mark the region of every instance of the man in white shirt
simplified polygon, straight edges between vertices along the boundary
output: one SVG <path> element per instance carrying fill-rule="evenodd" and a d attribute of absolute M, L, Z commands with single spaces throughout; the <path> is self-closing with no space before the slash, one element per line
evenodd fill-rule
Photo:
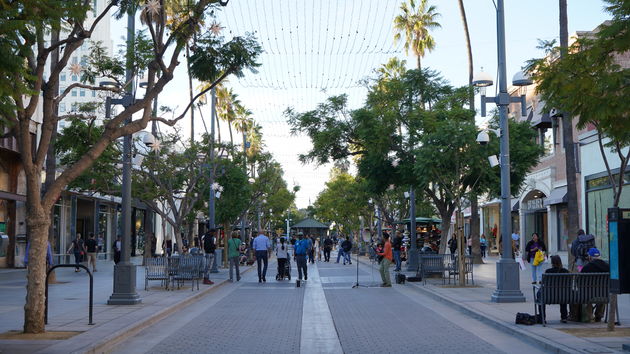
<path fill-rule="evenodd" d="M 266 282 L 266 273 L 268 265 L 268 253 L 271 248 L 271 243 L 269 239 L 265 234 L 265 230 L 259 230 L 259 234 L 253 241 L 253 247 L 255 251 L 257 264 L 258 275 L 259 279 L 259 283 Z M 265 265 L 261 270 L 261 261 Z"/>

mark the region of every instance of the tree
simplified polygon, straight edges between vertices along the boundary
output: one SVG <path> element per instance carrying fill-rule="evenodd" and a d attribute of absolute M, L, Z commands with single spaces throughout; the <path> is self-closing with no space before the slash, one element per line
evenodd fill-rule
<path fill-rule="evenodd" d="M 528 70 L 533 79 L 537 82 L 537 91 L 544 102 L 546 110 L 556 109 L 564 113 L 563 125 L 566 117 L 578 117 L 578 128 L 593 126 L 597 129 L 600 149 L 614 194 L 613 207 L 618 207 L 624 182 L 624 172 L 630 161 L 630 151 L 624 154 L 624 148 L 630 147 L 630 102 L 626 99 L 630 93 L 628 82 L 630 75 L 630 68 L 620 66 L 620 55 L 626 54 L 630 48 L 628 37 L 630 30 L 628 2 L 623 0 L 605 0 L 609 5 L 605 8 L 612 16 L 612 20 L 599 26 L 596 32 L 591 36 L 580 37 L 568 48 L 561 43 L 560 47 L 554 47 L 554 42 L 542 43 L 547 52 L 544 58 L 529 60 Z M 616 177 L 613 173 L 605 153 L 606 147 L 615 152 L 620 161 L 620 172 Z M 614 330 L 615 314 L 611 314 L 608 329 Z M 614 293 L 611 297 L 611 308 L 615 307 L 617 299 Z"/>
<path fill-rule="evenodd" d="M 28 280 L 25 310 L 24 331 L 28 333 L 44 332 L 44 287 L 46 242 L 52 209 L 63 189 L 90 167 L 99 156 L 118 138 L 144 129 L 150 120 L 157 120 L 171 126 L 184 117 L 194 102 L 190 102 L 181 114 L 171 119 L 152 117 L 151 102 L 171 80 L 185 44 L 197 33 L 204 33 L 204 19 L 212 16 L 219 0 L 192 0 L 187 2 L 185 12 L 178 13 L 180 21 L 169 23 L 160 3 L 135 0 L 110 1 L 101 13 L 93 13 L 90 2 L 82 0 L 43 0 L 33 1 L 19 0 L 4 4 L 0 22 L 0 89 L 0 121 L 17 140 L 26 179 L 27 192 L 26 215 L 27 232 L 30 237 Z M 124 78 L 124 61 L 135 75 L 143 70 L 148 84 L 143 98 L 138 98 L 105 124 L 102 135 L 75 163 L 69 166 L 50 183 L 45 193 L 41 193 L 41 174 L 57 121 L 57 105 L 74 87 L 118 95 L 131 85 Z M 90 37 L 99 23 L 112 10 L 121 16 L 141 7 L 150 15 L 145 25 L 149 46 L 138 47 L 139 42 L 126 58 L 109 58 L 101 51 L 95 50 L 89 64 L 84 68 L 81 82 L 73 84 L 59 94 L 54 90 L 59 81 L 59 76 L 76 50 Z M 234 38 L 228 42 L 221 38 L 213 38 L 206 34 L 197 37 L 196 50 L 191 56 L 191 72 L 196 79 L 216 83 L 231 74 L 241 75 L 244 69 L 255 67 L 260 47 L 252 36 Z M 38 141 L 29 131 L 38 106 L 42 107 L 41 130 Z M 56 66 L 45 77 L 44 70 L 52 52 L 64 47 Z M 101 77 L 116 82 L 118 87 L 97 87 L 95 79 Z M 57 42 L 45 40 L 51 31 L 60 31 L 62 35 Z"/>
<path fill-rule="evenodd" d="M 409 2 L 404 2 L 400 7 L 402 14 L 398 15 L 394 20 L 394 28 L 397 32 L 394 37 L 395 41 L 400 41 L 404 32 L 405 38 L 405 42 L 404 46 L 408 55 L 410 48 L 417 57 L 417 69 L 421 69 L 421 59 L 427 51 L 432 51 L 435 47 L 435 42 L 433 38 L 429 33 L 429 30 L 442 27 L 436 20 L 440 15 L 437 11 L 436 7 L 428 4 L 428 0 L 421 0 L 416 8 L 415 0 L 409 0 Z"/>

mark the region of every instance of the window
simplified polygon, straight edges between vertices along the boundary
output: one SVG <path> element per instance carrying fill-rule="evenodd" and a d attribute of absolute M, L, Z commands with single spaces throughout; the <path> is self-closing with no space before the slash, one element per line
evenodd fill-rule
<path fill-rule="evenodd" d="M 72 88 L 71 95 L 72 97 L 76 97 L 77 95 L 77 90 L 75 87 L 73 90 Z"/>
<path fill-rule="evenodd" d="M 60 81 L 66 81 L 66 75 L 65 73 L 61 73 L 60 76 Z"/>
<path fill-rule="evenodd" d="M 78 64 L 78 59 L 77 57 L 73 57 L 72 60 L 72 64 Z"/>
<path fill-rule="evenodd" d="M 96 91 L 92 90 L 92 97 L 96 97 Z"/>
<path fill-rule="evenodd" d="M 552 128 L 542 128 L 538 130 L 539 132 L 538 142 L 544 149 L 545 155 L 552 155 L 554 152 L 554 133 Z"/>
<path fill-rule="evenodd" d="M 78 81 L 78 76 L 76 75 L 72 75 L 72 81 Z"/>
<path fill-rule="evenodd" d="M 85 89 L 81 88 L 83 89 L 80 89 L 80 97 L 85 97 Z"/>
<path fill-rule="evenodd" d="M 76 112 L 78 108 L 78 104 L 76 103 L 72 103 L 71 108 L 72 111 L 75 112 Z"/>
<path fill-rule="evenodd" d="M 66 106 L 65 102 L 61 102 L 59 105 L 59 111 L 61 112 L 65 112 L 66 110 Z"/>
<path fill-rule="evenodd" d="M 81 59 L 80 63 L 82 67 L 83 66 L 86 66 L 87 64 L 87 58 L 86 56 L 82 56 Z M 84 44 L 85 46 L 85 41 Z"/>

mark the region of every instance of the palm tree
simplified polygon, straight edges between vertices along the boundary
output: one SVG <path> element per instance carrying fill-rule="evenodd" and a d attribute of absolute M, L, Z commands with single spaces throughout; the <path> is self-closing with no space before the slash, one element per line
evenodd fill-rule
<path fill-rule="evenodd" d="M 398 15 L 394 20 L 394 28 L 397 32 L 394 37 L 397 42 L 401 40 L 404 33 L 405 39 L 405 43 L 404 47 L 408 55 L 411 49 L 417 58 L 417 68 L 421 70 L 421 58 L 428 52 L 432 51 L 435 47 L 435 43 L 434 38 L 430 35 L 429 30 L 442 27 L 436 20 L 440 15 L 436 10 L 435 6 L 428 6 L 428 0 L 421 0 L 417 8 L 415 0 L 409 0 L 401 5 L 402 14 Z"/>

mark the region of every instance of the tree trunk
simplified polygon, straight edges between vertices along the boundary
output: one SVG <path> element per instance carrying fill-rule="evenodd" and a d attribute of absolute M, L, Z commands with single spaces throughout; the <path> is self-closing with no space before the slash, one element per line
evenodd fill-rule
<path fill-rule="evenodd" d="M 448 233 L 450 229 L 450 225 L 452 214 L 452 212 L 448 213 L 448 211 L 446 214 L 442 214 L 440 215 L 442 220 L 441 231 L 441 236 L 440 240 L 439 253 L 442 254 L 446 253 L 446 250 L 448 238 Z"/>
<path fill-rule="evenodd" d="M 473 195 L 470 200 L 471 204 L 470 236 L 472 237 L 472 248 L 473 264 L 484 264 L 483 259 L 481 256 L 479 225 L 480 221 L 478 211 L 478 200 L 477 195 Z"/>
<path fill-rule="evenodd" d="M 470 39 L 470 35 L 468 27 L 466 14 L 464 5 L 463 0 L 458 0 L 459 10 L 460 8 L 460 14 L 464 30 L 466 40 L 467 54 L 468 59 L 469 81 L 470 92 L 469 96 L 470 106 L 473 111 L 474 109 L 474 90 L 472 86 L 473 75 L 474 69 L 472 52 L 472 48 Z"/>
<path fill-rule="evenodd" d="M 193 88 L 193 80 L 191 74 L 190 51 L 189 45 L 186 43 L 186 57 L 187 69 L 189 89 L 190 102 L 193 102 L 194 93 Z M 195 108 L 193 104 L 190 109 L 191 125 L 191 129 L 190 136 L 191 146 L 194 142 L 194 114 Z"/>
<path fill-rule="evenodd" d="M 567 230 L 568 234 L 568 244 L 570 245 L 576 238 L 580 223 L 578 212 L 577 187 L 576 166 L 576 160 L 573 135 L 573 119 L 567 112 L 563 112 L 562 119 L 562 128 L 565 153 L 565 164 L 567 180 L 567 198 L 568 220 Z M 568 47 L 568 31 L 567 4 L 567 0 L 559 0 L 560 16 L 560 35 L 561 57 L 565 55 L 565 51 Z M 571 270 L 575 270 L 575 259 L 569 251 L 569 262 Z"/>
<path fill-rule="evenodd" d="M 27 278 L 27 288 L 26 303 L 24 307 L 25 313 L 23 329 L 25 333 L 45 333 L 44 313 L 46 265 L 47 241 L 48 229 L 50 225 L 49 211 L 44 209 L 39 203 L 33 204 L 27 201 L 27 207 L 29 211 L 26 218 L 27 232 L 29 243 Z M 39 194 L 39 186 L 35 192 Z M 29 195 L 35 191 L 29 190 Z"/>

